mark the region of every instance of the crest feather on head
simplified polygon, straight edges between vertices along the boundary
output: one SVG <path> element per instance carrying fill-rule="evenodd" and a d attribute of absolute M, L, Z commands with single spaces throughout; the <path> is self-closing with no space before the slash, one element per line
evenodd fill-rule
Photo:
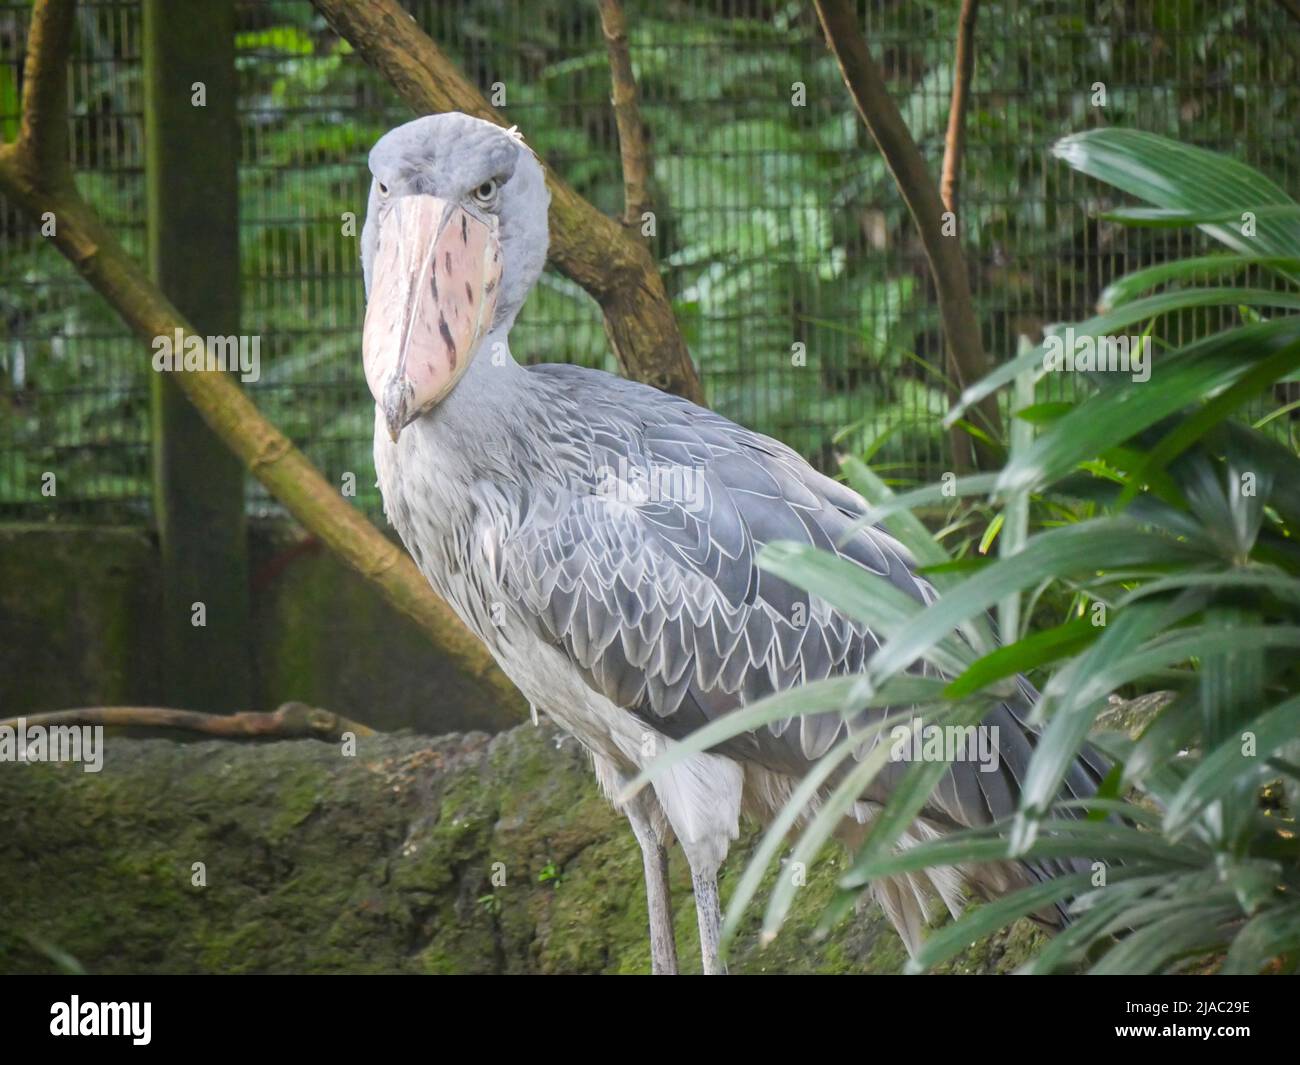
<path fill-rule="evenodd" d="M 523 134 L 517 125 L 513 125 L 506 129 L 505 133 L 523 146 L 528 148 L 535 158 L 540 161 L 540 157 L 536 151 L 527 143 Z"/>

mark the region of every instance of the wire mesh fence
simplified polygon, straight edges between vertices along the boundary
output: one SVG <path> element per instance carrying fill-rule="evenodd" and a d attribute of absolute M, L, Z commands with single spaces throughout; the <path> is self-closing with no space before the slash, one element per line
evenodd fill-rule
<path fill-rule="evenodd" d="M 837 449 L 868 453 L 888 477 L 927 478 L 945 467 L 941 335 L 921 248 L 884 164 L 860 128 L 808 4 L 757 0 L 628 0 L 631 49 L 654 154 L 655 251 L 712 406 L 739 421 L 784 440 L 824 467 Z M 1144 129 L 1236 155 L 1291 190 L 1300 164 L 1300 25 L 1276 1 L 1075 3 L 1006 0 L 982 4 L 959 210 L 985 343 L 994 359 L 1004 359 L 1049 323 L 1086 317 L 1106 282 L 1121 273 L 1201 246 L 1195 232 L 1123 229 L 1095 217 L 1105 192 L 1053 160 L 1048 147 L 1061 135 L 1104 123 Z M 237 7 L 243 332 L 261 338 L 262 378 L 249 386 L 259 406 L 334 480 L 356 473 L 360 506 L 378 513 L 370 454 L 374 410 L 361 375 L 359 335 L 364 308 L 357 239 L 368 187 L 365 153 L 381 133 L 411 116 L 385 83 L 334 35 L 307 0 L 262 0 Z M 149 514 L 149 354 L 13 207 L 0 203 L 0 517 L 143 521 Z M 567 180 L 602 210 L 620 212 L 622 189 L 604 43 L 594 0 L 413 0 L 410 12 Z M 71 73 L 73 150 L 82 190 L 133 254 L 144 253 L 141 24 L 139 0 L 95 0 L 81 4 Z M 868 0 L 863 9 L 870 41 L 909 126 L 937 174 L 952 78 L 957 0 Z M 597 306 L 569 280 L 548 272 L 511 335 L 517 358 L 612 367 Z M 0 134 L 14 137 L 29 4 L 0 1 Z M 58 508 L 41 491 L 47 472 L 59 476 Z M 249 505 L 259 511 L 273 506 L 250 480 Z"/>

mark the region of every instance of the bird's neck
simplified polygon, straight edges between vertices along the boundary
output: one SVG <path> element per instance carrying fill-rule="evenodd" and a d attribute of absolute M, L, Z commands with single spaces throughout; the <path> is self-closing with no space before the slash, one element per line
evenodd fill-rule
<path fill-rule="evenodd" d="M 416 469 L 427 462 L 447 495 L 466 492 L 476 481 L 511 483 L 530 476 L 529 471 L 539 457 L 537 451 L 544 441 L 533 439 L 525 427 L 544 423 L 544 398 L 538 392 L 536 380 L 510 354 L 507 329 L 495 329 L 484 338 L 471 363 L 451 393 L 434 408 L 407 427 L 395 446 L 395 460 L 409 469 Z"/>
<path fill-rule="evenodd" d="M 509 411 L 529 399 L 529 374 L 513 359 L 509 344 L 509 326 L 498 326 L 483 338 L 469 366 L 450 394 L 422 419 L 431 423 L 446 423 L 447 430 L 470 429 L 475 437 L 487 429 L 481 419 L 508 415 Z"/>

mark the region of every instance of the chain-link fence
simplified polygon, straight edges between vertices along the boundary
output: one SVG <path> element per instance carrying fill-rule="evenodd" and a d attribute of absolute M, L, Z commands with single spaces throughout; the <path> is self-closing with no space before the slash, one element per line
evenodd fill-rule
<path fill-rule="evenodd" d="M 945 465 L 939 322 L 918 241 L 881 159 L 864 136 L 806 3 L 756 0 L 628 0 L 625 14 L 654 156 L 655 249 L 712 406 L 827 463 L 835 448 L 865 452 L 890 476 L 925 477 Z M 1052 3 L 1009 0 L 981 4 L 960 210 L 986 346 L 1000 360 L 1047 323 L 1085 317 L 1107 279 L 1197 245 L 1195 233 L 1125 230 L 1095 219 L 1102 190 L 1053 161 L 1047 148 L 1060 135 L 1102 123 L 1145 129 L 1236 155 L 1292 190 L 1300 159 L 1300 27 L 1286 5 L 1269 0 Z M 335 481 L 348 470 L 369 487 L 373 407 L 361 375 L 358 340 L 363 311 L 357 240 L 346 219 L 365 210 L 367 149 L 383 131 L 411 116 L 389 88 L 332 33 L 307 0 L 262 0 L 237 8 L 244 333 L 261 337 L 262 379 L 250 387 L 258 403 Z M 0 204 L 0 516 L 142 521 L 149 513 L 149 355 L 13 207 Z M 411 13 L 565 177 L 601 209 L 619 212 L 622 192 L 605 50 L 595 0 L 415 1 Z M 75 159 L 83 191 L 134 254 L 144 252 L 141 19 L 138 0 L 81 3 L 71 76 Z M 952 78 L 957 0 L 871 0 L 864 6 L 869 39 L 914 134 L 937 174 Z M 511 337 L 518 358 L 611 366 L 597 307 L 572 282 L 548 272 Z M 14 137 L 29 4 L 0 2 L 0 134 Z M 58 508 L 41 491 L 43 473 L 59 474 Z M 362 490 L 361 505 L 377 513 L 376 493 Z M 270 505 L 250 480 L 250 504 Z"/>

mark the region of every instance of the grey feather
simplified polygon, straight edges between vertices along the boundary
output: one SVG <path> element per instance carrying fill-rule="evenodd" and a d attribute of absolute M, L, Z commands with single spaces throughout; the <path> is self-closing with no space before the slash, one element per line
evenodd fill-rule
<path fill-rule="evenodd" d="M 792 540 L 835 552 L 924 602 L 934 594 L 914 572 L 906 549 L 876 528 L 863 528 L 846 541 L 844 537 L 866 506 L 855 493 L 819 474 L 782 445 L 671 396 L 590 370 L 549 365 L 529 368 L 547 395 L 548 430 L 566 453 L 592 456 L 576 463 L 564 487 L 502 539 L 504 586 L 527 604 L 528 590 L 562 585 L 537 575 L 551 556 L 582 566 L 572 593 L 583 606 L 543 604 L 530 615 L 543 633 L 588 668 L 601 693 L 633 713 L 648 713 L 668 736 L 682 738 L 694 728 L 699 714 L 707 721 L 793 684 L 860 671 L 880 642 L 870 630 L 756 565 L 759 549 L 776 540 Z M 974 763 L 956 763 L 935 793 L 931 813 L 951 825 L 981 824 L 1012 812 L 1031 747 L 1022 721 L 1001 706 L 988 717 L 1006 736 L 997 773 L 982 773 Z M 738 752 L 777 772 L 800 775 L 844 733 L 839 717 L 825 715 L 801 720 L 798 730 L 781 721 L 719 747 L 723 753 Z M 668 498 L 622 500 L 597 493 L 581 471 L 610 465 L 645 473 L 679 463 L 685 457 L 703 463 L 695 472 L 704 491 L 690 501 Z M 907 766 L 890 766 L 866 796 L 882 802 Z M 571 535 L 579 548 L 567 554 L 556 552 L 555 541 Z M 639 583 L 631 585 L 626 559 L 636 559 Z"/>

